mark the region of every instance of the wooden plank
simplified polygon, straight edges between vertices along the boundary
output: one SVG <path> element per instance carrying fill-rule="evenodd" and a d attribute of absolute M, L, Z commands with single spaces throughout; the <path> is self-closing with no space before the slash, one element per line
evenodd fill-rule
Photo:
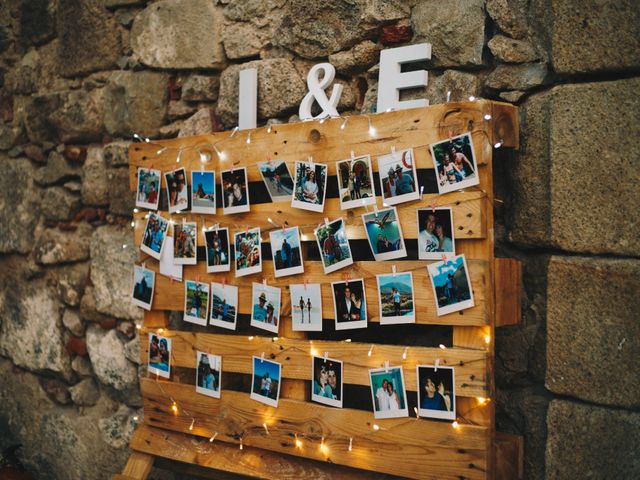
<path fill-rule="evenodd" d="M 128 476 L 126 476 L 119 474 L 118 474 L 111 476 L 112 480 L 137 480 L 136 478 Z"/>
<path fill-rule="evenodd" d="M 277 125 L 273 126 L 270 134 L 265 127 L 240 132 L 232 137 L 230 132 L 215 132 L 205 135 L 144 143 L 134 143 L 129 147 L 130 169 L 130 188 L 135 191 L 137 166 L 149 166 L 166 171 L 182 166 L 189 170 L 201 168 L 200 151 L 211 153 L 212 160 L 206 167 L 218 170 L 245 166 L 252 167 L 247 170 L 249 181 L 262 181 L 261 177 L 254 163 L 270 159 L 287 161 L 291 168 L 292 162 L 313 157 L 316 162 L 329 164 L 329 175 L 335 174 L 335 162 L 349 158 L 352 149 L 356 155 L 369 154 L 373 157 L 389 153 L 392 146 L 399 150 L 406 148 L 413 148 L 417 168 L 434 168 L 427 145 L 462 133 L 471 132 L 478 165 L 486 164 L 486 148 L 494 143 L 490 123 L 483 116 L 494 113 L 501 126 L 497 131 L 504 139 L 506 145 L 510 145 L 517 136 L 515 106 L 482 100 L 474 102 L 458 102 L 370 115 L 350 116 L 346 129 L 340 129 L 343 119 L 330 119 L 322 124 L 316 121 Z M 377 134 L 370 136 L 368 118 L 372 121 Z M 220 161 L 214 147 L 225 154 L 226 160 Z M 182 148 L 180 164 L 176 163 L 178 148 Z M 252 142 L 247 144 L 245 139 L 250 132 Z M 377 161 L 372 164 L 377 169 Z"/>
<path fill-rule="evenodd" d="M 144 326 L 147 328 L 166 328 L 169 323 L 169 319 L 168 312 L 161 310 L 154 310 L 148 311 L 144 311 Z"/>
<path fill-rule="evenodd" d="M 291 309 L 288 285 L 292 283 L 303 283 L 305 278 L 310 283 L 321 283 L 323 318 L 334 318 L 334 309 L 330 281 L 345 281 L 345 272 L 353 279 L 364 278 L 369 322 L 379 323 L 379 313 L 377 287 L 375 275 L 383 273 L 390 273 L 392 264 L 396 265 L 398 272 L 413 271 L 414 294 L 417 324 L 458 325 L 486 325 L 489 321 L 485 309 L 485 285 L 488 281 L 486 262 L 478 260 L 467 260 L 474 296 L 475 307 L 438 317 L 430 279 L 424 262 L 406 261 L 377 262 L 373 261 L 357 262 L 342 271 L 324 274 L 320 262 L 305 261 L 305 274 L 273 279 L 273 262 L 264 260 L 262 273 L 236 279 L 234 272 L 207 274 L 205 262 L 200 262 L 196 265 L 184 266 L 183 279 L 194 279 L 199 276 L 201 282 L 222 282 L 224 278 L 227 284 L 239 286 L 239 299 L 251 299 L 253 281 L 260 283 L 262 278 L 267 278 L 269 285 L 283 288 L 281 295 L 282 299 L 281 318 L 290 318 Z M 184 283 L 174 281 L 162 275 L 156 275 L 154 294 L 152 304 L 154 309 L 180 311 L 184 310 Z M 250 301 L 241 301 L 238 310 L 240 314 L 251 314 L 252 305 Z M 147 263 L 147 268 L 159 272 L 159 267 L 156 262 Z"/>
<path fill-rule="evenodd" d="M 316 241 L 313 232 L 318 225 L 324 222 L 325 217 L 331 219 L 344 218 L 349 240 L 367 239 L 361 216 L 366 210 L 362 208 L 340 210 L 339 199 L 326 199 L 324 213 L 316 213 L 294 208 L 288 202 L 253 204 L 250 212 L 223 216 L 221 207 L 216 215 L 193 214 L 189 212 L 171 215 L 174 221 L 181 222 L 183 218 L 187 221 L 197 221 L 199 228 L 198 246 L 205 245 L 204 236 L 200 228 L 204 225 L 210 227 L 217 223 L 222 227 L 229 227 L 231 236 L 235 231 L 244 230 L 247 225 L 251 227 L 260 227 L 264 238 L 268 242 L 269 237 L 266 232 L 278 229 L 266 219 L 270 218 L 278 225 L 282 225 L 286 220 L 290 226 L 299 226 L 302 235 L 306 235 L 307 240 Z M 416 239 L 418 234 L 415 208 L 430 208 L 434 201 L 439 206 L 452 208 L 455 227 L 455 241 L 471 238 L 484 238 L 486 234 L 486 224 L 482 215 L 486 194 L 481 191 L 472 189 L 462 192 L 455 192 L 439 196 L 425 194 L 422 199 L 398 208 L 398 214 L 405 239 Z M 135 244 L 140 245 L 146 224 L 146 210 L 134 214 L 135 226 L 134 234 Z M 169 218 L 168 212 L 161 210 L 160 214 L 165 218 Z M 378 208 L 382 208 L 381 198 L 377 196 Z"/>
<path fill-rule="evenodd" d="M 122 475 L 126 477 L 130 477 L 139 480 L 145 480 L 149 474 L 153 465 L 154 460 L 153 456 L 145 453 L 133 452 L 130 456 L 123 470 Z"/>
<path fill-rule="evenodd" d="M 494 445 L 496 462 L 496 471 L 495 480 L 522 480 L 524 477 L 524 441 L 522 436 L 504 433 L 500 432 L 496 432 Z"/>
<path fill-rule="evenodd" d="M 515 259 L 507 258 L 495 258 L 495 290 L 496 310 L 495 327 L 514 325 L 519 325 L 521 321 L 522 276 L 522 266 L 521 262 Z"/>
<path fill-rule="evenodd" d="M 489 429 L 465 424 L 453 429 L 451 423 L 407 418 L 376 421 L 382 428 L 374 433 L 372 426 L 374 422 L 373 413 L 347 409 L 338 409 L 295 400 L 281 399 L 277 410 L 250 399 L 247 393 L 225 392 L 219 400 L 202 395 L 194 395 L 193 387 L 142 378 L 141 384 L 144 401 L 145 422 L 150 425 L 209 438 L 214 432 L 218 432 L 217 440 L 238 444 L 242 437 L 243 444 L 318 460 L 330 460 L 334 463 L 412 478 L 449 479 L 485 479 L 486 453 L 489 447 Z M 173 415 L 169 410 L 169 396 L 189 415 Z M 295 434 L 303 443 L 302 447 L 296 447 Z M 349 437 L 353 439 L 353 451 L 348 451 Z M 269 426 L 269 435 L 261 427 L 264 422 Z M 322 436 L 326 449 L 320 449 Z M 195 418 L 193 430 L 188 429 Z"/>
<path fill-rule="evenodd" d="M 237 446 L 218 441 L 212 443 L 205 439 L 153 427 L 143 424 L 137 428 L 130 443 L 131 448 L 137 451 L 159 455 L 177 461 L 229 472 L 247 477 L 256 477 L 272 480 L 297 480 L 305 478 L 317 480 L 361 480 L 370 479 L 381 480 L 391 478 L 386 475 L 344 467 L 327 461 L 322 463 L 312 460 L 248 446 L 240 450 Z"/>
<path fill-rule="evenodd" d="M 385 361 L 389 361 L 391 365 L 403 367 L 406 389 L 413 392 L 417 391 L 416 376 L 416 364 L 433 364 L 438 358 L 441 365 L 455 366 L 456 396 L 487 397 L 486 384 L 486 353 L 482 351 L 449 348 L 445 349 L 411 346 L 407 351 L 407 358 L 403 361 L 404 346 L 376 345 L 369 357 L 370 344 L 351 342 L 323 341 L 285 338 L 281 337 L 275 342 L 269 337 L 255 337 L 249 342 L 245 336 L 220 335 L 175 331 L 167 331 L 165 335 L 172 338 L 172 366 L 191 368 L 196 368 L 195 350 L 210 352 L 223 357 L 223 372 L 252 374 L 252 355 L 260 356 L 263 351 L 266 357 L 283 364 L 282 377 L 303 380 L 311 380 L 311 355 L 321 356 L 327 351 L 332 359 L 344 360 L 343 383 L 370 386 L 368 369 L 382 367 Z M 146 364 L 148 356 L 148 346 L 147 335 L 141 331 L 141 363 Z"/>

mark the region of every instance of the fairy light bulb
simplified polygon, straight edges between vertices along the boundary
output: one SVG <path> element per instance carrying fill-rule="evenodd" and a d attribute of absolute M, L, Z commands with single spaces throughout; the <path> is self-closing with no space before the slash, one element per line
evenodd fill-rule
<path fill-rule="evenodd" d="M 443 344 L 439 344 L 439 348 L 443 350 L 445 350 L 447 347 Z"/>
<path fill-rule="evenodd" d="M 254 338 L 254 336 L 249 336 L 248 339 L 250 341 L 252 341 Z"/>
<path fill-rule="evenodd" d="M 320 447 L 320 451 L 324 454 L 327 455 L 329 450 L 327 446 L 324 441 L 324 436 L 322 436 L 321 441 Z"/>
<path fill-rule="evenodd" d="M 453 420 L 452 424 L 451 424 L 454 429 L 458 429 L 460 426 L 458 422 L 456 421 L 458 420 L 454 421 Z"/>
<path fill-rule="evenodd" d="M 133 211 L 133 213 L 138 213 L 139 211 L 139 209 L 138 208 L 134 208 Z"/>
<path fill-rule="evenodd" d="M 299 439 L 297 434 L 295 434 L 295 445 L 298 449 L 302 448 L 302 441 Z"/>
<path fill-rule="evenodd" d="M 370 347 L 370 348 L 367 355 L 369 356 L 367 357 L 371 357 L 373 352 L 374 347 L 373 343 Z"/>
<path fill-rule="evenodd" d="M 346 127 L 349 117 L 345 117 L 345 118 L 342 123 L 340 127 L 341 130 L 344 130 Z"/>
<path fill-rule="evenodd" d="M 214 441 L 218 434 L 218 432 L 215 432 L 213 436 L 210 437 L 209 442 L 212 443 Z"/>
<path fill-rule="evenodd" d="M 485 114 L 483 118 L 488 121 L 489 120 L 491 120 L 492 116 L 489 114 Z"/>
<path fill-rule="evenodd" d="M 484 397 L 477 397 L 476 399 L 479 405 L 485 405 L 488 401 L 488 399 Z"/>
<path fill-rule="evenodd" d="M 244 439 L 240 438 L 240 442 L 239 447 L 240 450 L 243 450 L 244 446 L 243 445 L 243 440 Z"/>
<path fill-rule="evenodd" d="M 491 336 L 489 335 L 485 335 L 484 339 L 486 344 L 489 344 L 491 341 Z"/>
<path fill-rule="evenodd" d="M 379 431 L 380 429 L 379 425 L 374 423 L 372 426 L 372 429 L 375 431 Z"/>
<path fill-rule="evenodd" d="M 376 130 L 374 126 L 370 117 L 368 117 L 368 132 L 370 136 L 374 137 L 376 134 Z"/>
<path fill-rule="evenodd" d="M 500 140 L 494 144 L 494 148 L 498 149 L 499 148 L 503 145 L 503 143 L 502 139 Z"/>
<path fill-rule="evenodd" d="M 272 131 L 272 125 L 269 125 L 267 128 L 267 133 L 271 133 Z"/>
<path fill-rule="evenodd" d="M 171 407 L 172 412 L 176 415 L 178 414 L 178 406 L 176 402 L 174 401 L 173 400 Z"/>
<path fill-rule="evenodd" d="M 251 143 L 251 132 L 249 132 L 247 136 L 246 143 L 249 144 Z"/>
<path fill-rule="evenodd" d="M 264 424 L 262 425 L 264 429 L 266 434 L 269 435 L 269 432 L 268 427 L 266 423 L 262 423 Z"/>
<path fill-rule="evenodd" d="M 131 223 L 131 227 L 134 228 L 135 226 L 135 221 L 132 221 Z"/>
<path fill-rule="evenodd" d="M 195 418 L 192 418 L 192 419 L 191 423 L 189 427 L 189 431 L 193 431 L 194 426 L 195 422 Z"/>
<path fill-rule="evenodd" d="M 409 347 L 405 347 L 404 351 L 403 349 L 402 358 L 404 360 L 406 360 L 407 356 L 407 352 Z"/>
<path fill-rule="evenodd" d="M 350 437 L 349 442 L 348 451 L 351 452 L 352 452 L 353 446 L 353 439 L 354 438 Z"/>

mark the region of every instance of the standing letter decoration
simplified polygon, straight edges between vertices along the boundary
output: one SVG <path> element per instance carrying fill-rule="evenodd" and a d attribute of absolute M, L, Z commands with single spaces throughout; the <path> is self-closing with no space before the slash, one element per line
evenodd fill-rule
<path fill-rule="evenodd" d="M 257 69 L 253 68 L 239 71 L 239 129 L 243 130 L 256 128 L 257 116 Z"/>
<path fill-rule="evenodd" d="M 342 84 L 334 84 L 332 91 L 331 96 L 328 100 L 324 90 L 331 84 L 335 76 L 335 68 L 329 63 L 322 63 L 314 66 L 309 72 L 307 79 L 308 92 L 301 102 L 299 109 L 299 116 L 301 120 L 308 120 L 324 118 L 328 116 L 333 117 L 338 117 L 337 107 L 343 88 Z M 322 109 L 321 113 L 314 117 L 311 112 L 314 99 Z M 324 75 L 320 78 L 321 73 Z"/>

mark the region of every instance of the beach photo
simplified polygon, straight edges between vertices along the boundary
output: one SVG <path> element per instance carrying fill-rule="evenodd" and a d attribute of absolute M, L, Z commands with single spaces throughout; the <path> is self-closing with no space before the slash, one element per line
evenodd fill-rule
<path fill-rule="evenodd" d="M 166 219 L 154 212 L 150 212 L 148 216 L 140 247 L 141 251 L 160 261 L 161 256 L 168 232 L 169 223 Z"/>
<path fill-rule="evenodd" d="M 369 205 L 374 205 L 376 202 L 371 159 L 369 155 L 363 155 L 338 162 L 336 167 L 337 171 L 338 189 L 340 204 L 342 209 L 347 209 Z"/>
<path fill-rule="evenodd" d="M 381 274 L 376 276 L 377 281 L 380 318 L 380 324 L 385 325 L 415 323 L 416 315 L 413 288 L 413 280 L 411 272 L 397 272 L 399 273 Z"/>
<path fill-rule="evenodd" d="M 454 228 L 452 210 L 450 207 L 417 209 L 418 251 L 418 257 L 422 260 L 441 260 L 443 255 L 450 256 L 455 255 L 455 249 Z"/>
<path fill-rule="evenodd" d="M 279 326 L 281 299 L 281 289 L 276 287 L 272 287 L 262 283 L 254 283 L 252 285 L 252 307 L 251 320 L 250 325 L 277 334 Z"/>
<path fill-rule="evenodd" d="M 258 167 L 268 192 L 271 198 L 272 202 L 290 201 L 293 193 L 293 180 L 287 166 L 285 161 L 276 160 L 278 161 L 268 161 L 258 163 Z"/>
<path fill-rule="evenodd" d="M 328 172 L 328 168 L 325 164 L 297 161 L 295 164 L 295 175 L 294 190 L 291 205 L 296 208 L 317 212 L 322 212 L 324 208 L 325 195 Z"/>
<path fill-rule="evenodd" d="M 376 261 L 381 261 L 406 257 L 406 250 L 397 211 L 395 207 L 390 207 L 370 213 L 366 213 L 362 215 L 362 219 L 367 235 L 368 241 Z"/>
<path fill-rule="evenodd" d="M 183 320 L 189 322 L 203 326 L 207 326 L 209 298 L 209 284 L 190 280 L 185 280 L 185 298 L 184 313 Z"/>
<path fill-rule="evenodd" d="M 136 207 L 154 210 L 158 210 L 161 174 L 160 170 L 149 169 L 140 167 L 138 170 L 137 184 Z"/>
<path fill-rule="evenodd" d="M 314 232 L 322 260 L 323 269 L 325 274 L 333 272 L 352 264 L 353 260 L 343 219 L 341 218 L 318 226 Z"/>
<path fill-rule="evenodd" d="M 335 317 L 335 330 L 347 330 L 367 327 L 367 321 L 366 298 L 363 278 L 347 281 L 340 281 L 331 283 Z"/>
<path fill-rule="evenodd" d="M 374 418 L 379 419 L 404 417 L 408 417 L 408 410 L 405 386 L 402 367 L 388 367 L 369 370 L 372 399 L 374 410 Z"/>
<path fill-rule="evenodd" d="M 234 233 L 235 261 L 235 276 L 239 277 L 257 273 L 262 271 L 261 243 L 260 228 L 257 227 Z"/>
<path fill-rule="evenodd" d="M 166 378 L 170 378 L 171 339 L 155 334 L 149 334 L 148 357 L 148 372 Z"/>
<path fill-rule="evenodd" d="M 455 379 L 453 367 L 447 367 L 431 365 L 417 365 L 418 407 L 418 415 L 422 417 L 439 419 L 456 420 L 455 395 Z"/>
<path fill-rule="evenodd" d="M 168 200 L 169 213 L 173 213 L 189 209 L 188 208 L 188 189 L 187 185 L 186 172 L 184 168 L 180 168 L 175 170 L 164 173 Z"/>
<path fill-rule="evenodd" d="M 383 206 L 390 205 L 394 205 L 405 202 L 419 199 L 420 196 L 412 148 L 402 151 L 384 155 L 377 157 L 378 168 L 383 198 Z"/>
<path fill-rule="evenodd" d="M 196 392 L 202 394 L 215 398 L 220 398 L 221 378 L 221 369 L 222 357 L 220 356 L 198 351 L 196 353 Z"/>
<path fill-rule="evenodd" d="M 250 398 L 262 403 L 275 407 L 277 407 L 280 392 L 281 374 L 282 367 L 280 363 L 263 359 L 254 355 L 252 358 L 253 369 L 252 378 L 252 386 Z"/>
<path fill-rule="evenodd" d="M 197 170 L 191 171 L 191 185 L 192 191 L 191 210 L 193 213 L 216 214 L 215 174 L 215 171 Z"/>
<path fill-rule="evenodd" d="M 447 314 L 469 308 L 474 306 L 474 302 L 472 289 L 465 257 L 463 254 L 444 261 L 432 263 L 427 266 L 433 289 L 434 298 L 436 299 L 436 307 L 438 316 Z"/>
<path fill-rule="evenodd" d="M 204 231 L 207 268 L 207 273 L 223 272 L 230 271 L 231 266 L 229 244 L 229 232 L 228 228 L 211 228 Z"/>
<path fill-rule="evenodd" d="M 140 265 L 134 265 L 132 300 L 133 304 L 141 307 L 146 310 L 151 310 L 155 279 L 155 272 Z"/>
<path fill-rule="evenodd" d="M 221 181 L 223 209 L 223 214 L 230 214 L 241 213 L 250 211 L 250 205 L 247 174 L 245 167 L 232 170 L 226 170 L 221 172 Z"/>
<path fill-rule="evenodd" d="M 312 392 L 311 397 L 313 401 L 335 407 L 342 408 L 343 404 L 343 365 L 342 361 L 337 360 L 326 357 L 312 356 Z"/>
<path fill-rule="evenodd" d="M 320 284 L 293 284 L 289 285 L 291 305 L 292 331 L 322 331 L 323 327 L 322 316 L 322 297 Z"/>
<path fill-rule="evenodd" d="M 438 182 L 438 190 L 440 194 L 446 193 L 463 189 L 475 185 L 479 185 L 479 177 L 475 158 L 473 148 L 472 138 L 470 133 L 466 133 L 461 135 L 430 145 L 430 150 Z"/>
<path fill-rule="evenodd" d="M 270 242 L 274 267 L 274 275 L 276 278 L 290 275 L 299 274 L 304 272 L 304 267 L 302 261 L 300 236 L 298 227 L 291 227 L 274 230 L 270 232 Z"/>
<path fill-rule="evenodd" d="M 236 330 L 237 323 L 238 303 L 238 288 L 237 286 L 214 282 L 211 282 L 211 312 L 208 324 L 231 330 Z"/>
<path fill-rule="evenodd" d="M 173 248 L 174 256 L 174 263 L 180 265 L 195 265 L 197 262 L 197 238 L 198 234 L 196 222 L 184 222 L 180 223 L 175 223 L 173 227 L 173 238 L 174 244 Z"/>

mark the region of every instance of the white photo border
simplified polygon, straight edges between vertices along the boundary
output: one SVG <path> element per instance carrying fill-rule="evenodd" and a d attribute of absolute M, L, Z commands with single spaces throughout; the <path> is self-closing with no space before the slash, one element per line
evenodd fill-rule
<path fill-rule="evenodd" d="M 380 274 L 376 275 L 377 288 L 378 304 L 380 315 L 380 325 L 412 324 L 416 323 L 416 309 L 414 288 L 412 271 L 403 272 Z M 413 316 L 400 316 L 384 317 L 383 314 L 380 287 L 380 277 L 386 277 L 399 276 L 402 275 L 409 275 L 411 284 L 411 294 L 413 309 Z"/>
<path fill-rule="evenodd" d="M 361 215 L 364 230 L 372 253 L 376 261 L 383 261 L 403 258 L 407 256 L 406 250 L 406 246 L 398 213 L 397 208 L 393 206 L 372 212 L 367 212 Z M 402 249 L 381 253 L 374 253 L 374 248 L 366 226 L 366 217 L 371 215 L 381 217 L 388 211 L 393 211 L 395 216 L 402 245 Z"/>

